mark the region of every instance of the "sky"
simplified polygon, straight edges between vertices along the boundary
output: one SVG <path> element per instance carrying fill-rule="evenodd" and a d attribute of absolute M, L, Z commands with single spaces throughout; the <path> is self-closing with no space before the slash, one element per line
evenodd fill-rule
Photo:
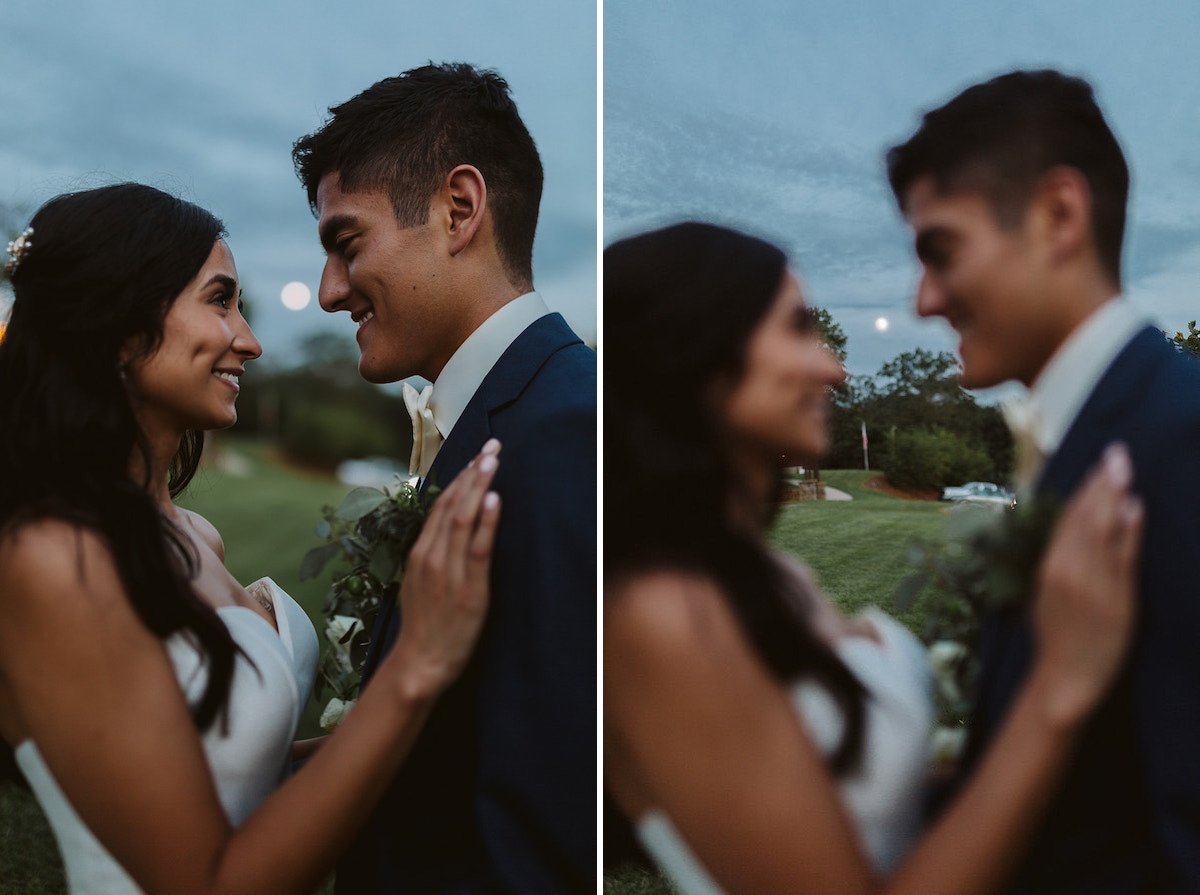
<path fill-rule="evenodd" d="M 348 314 L 324 314 L 315 302 L 323 258 L 307 201 L 292 168 L 290 145 L 325 122 L 326 110 L 379 80 L 431 61 L 465 61 L 497 70 L 506 80 L 544 161 L 545 183 L 534 260 L 535 284 L 553 310 L 560 310 L 586 341 L 595 341 L 597 271 L 597 15 L 590 2 L 457 0 L 454 4 L 385 0 L 348 0 L 336 4 L 297 0 L 212 0 L 202 3 L 150 0 L 42 0 L 5 4 L 0 31 L 0 204 L 17 209 L 20 228 L 42 202 L 62 192 L 126 180 L 143 181 L 192 200 L 223 218 L 266 361 L 289 367 L 306 335 L 319 332 L 355 333 Z M 313 301 L 302 311 L 288 311 L 281 302 L 281 289 L 292 280 L 310 288 Z"/>
<path fill-rule="evenodd" d="M 603 242 L 688 218 L 714 221 L 765 237 L 786 249 L 814 304 L 827 308 L 849 336 L 848 372 L 872 375 L 887 360 L 915 347 L 952 351 L 957 341 L 944 321 L 918 321 L 911 309 L 918 273 L 908 234 L 888 189 L 882 159 L 887 148 L 910 137 L 923 113 L 977 82 L 1016 68 L 1054 68 L 1088 79 L 1126 155 L 1132 178 L 1124 264 L 1126 295 L 1171 334 L 1200 316 L 1200 58 L 1200 5 L 1193 0 L 1160 0 L 1146 5 L 1117 0 L 929 0 L 908 5 L 882 0 L 660 0 L 606 0 L 604 7 Z M 883 333 L 874 324 L 881 316 L 890 322 Z"/>

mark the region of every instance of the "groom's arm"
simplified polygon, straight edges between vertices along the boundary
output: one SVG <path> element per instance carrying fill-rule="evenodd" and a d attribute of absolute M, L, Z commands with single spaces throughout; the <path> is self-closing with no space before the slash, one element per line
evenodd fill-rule
<path fill-rule="evenodd" d="M 1140 630 L 1133 662 L 1134 712 L 1155 838 L 1170 869 L 1163 868 L 1177 883 L 1170 891 L 1200 893 L 1200 703 L 1200 580 L 1195 559 L 1200 552 L 1200 401 L 1175 394 L 1163 409 L 1160 424 L 1144 437 L 1145 454 L 1138 459 L 1136 488 L 1146 503 L 1147 521 L 1143 560 Z"/>
<path fill-rule="evenodd" d="M 507 890 L 524 893 L 593 892 L 596 866 L 596 417 L 593 372 L 590 386 L 586 379 L 573 387 L 574 398 L 532 418 L 521 416 L 502 436 L 501 464 L 495 485 L 502 498 L 501 524 L 493 561 L 494 589 L 480 675 L 480 763 L 477 806 L 486 849 Z"/>

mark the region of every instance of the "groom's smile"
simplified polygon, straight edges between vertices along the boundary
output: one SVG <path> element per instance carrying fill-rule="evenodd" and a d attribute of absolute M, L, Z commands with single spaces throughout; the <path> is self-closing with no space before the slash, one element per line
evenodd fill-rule
<path fill-rule="evenodd" d="M 319 303 L 328 312 L 347 311 L 358 326 L 356 337 L 360 350 L 359 374 L 371 382 L 392 382 L 417 374 L 433 381 L 448 356 L 442 345 L 447 315 L 441 285 L 445 278 L 439 265 L 441 258 L 432 220 L 413 226 L 401 226 L 389 196 L 371 188 L 342 191 L 336 171 L 322 177 L 317 194 L 319 236 L 327 255 L 319 290 Z"/>
<path fill-rule="evenodd" d="M 986 388 L 1011 379 L 1030 384 L 1060 340 L 1052 309 L 1045 300 L 1048 254 L 1042 232 L 1029 216 L 1013 225 L 1001 225 L 988 199 L 980 193 L 949 193 L 939 189 L 930 177 L 918 180 L 905 195 L 904 211 L 915 238 L 915 249 L 922 266 L 915 307 L 921 317 L 939 316 L 945 319 L 959 335 L 959 354 L 962 365 L 960 384 L 965 388 Z"/>

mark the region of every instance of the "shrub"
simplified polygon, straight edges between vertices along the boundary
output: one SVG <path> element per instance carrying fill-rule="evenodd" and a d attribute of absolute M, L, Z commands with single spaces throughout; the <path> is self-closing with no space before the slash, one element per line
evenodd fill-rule
<path fill-rule="evenodd" d="M 991 478 L 994 470 L 993 462 L 986 452 L 958 434 L 936 427 L 932 429 L 916 429 L 896 433 L 885 471 L 888 481 L 895 486 L 903 488 L 940 488 L 973 480 Z"/>
<path fill-rule="evenodd" d="M 380 455 L 393 456 L 407 455 L 408 448 L 401 444 L 394 427 L 377 417 L 369 416 L 356 407 L 318 402 L 291 405 L 284 414 L 281 424 L 281 444 L 288 455 L 298 460 L 331 468 L 346 459 Z"/>

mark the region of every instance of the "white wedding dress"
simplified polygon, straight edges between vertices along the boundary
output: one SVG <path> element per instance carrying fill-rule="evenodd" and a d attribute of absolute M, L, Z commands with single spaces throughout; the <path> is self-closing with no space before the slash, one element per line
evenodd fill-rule
<path fill-rule="evenodd" d="M 931 677 L 926 650 L 908 630 L 879 610 L 869 609 L 861 616 L 872 621 L 881 641 L 859 636 L 841 638 L 836 645 L 837 654 L 866 689 L 863 753 L 860 769 L 839 779 L 840 794 L 865 853 L 880 874 L 893 870 L 915 840 L 919 831 L 922 789 L 929 761 L 929 737 L 932 725 Z M 635 829 L 645 850 L 673 880 L 681 895 L 721 895 L 721 890 L 663 812 L 652 809 L 638 820 Z M 842 714 L 826 691 L 814 683 L 798 683 L 792 690 L 793 702 L 805 728 L 825 754 L 830 755 L 842 738 Z"/>
<path fill-rule="evenodd" d="M 242 824 L 280 783 L 290 766 L 291 745 L 314 680 L 319 651 L 316 633 L 304 610 L 268 577 L 250 586 L 267 588 L 274 604 L 278 632 L 256 612 L 243 606 L 223 606 L 216 611 L 245 655 L 237 657 L 228 705 L 228 727 L 224 733 L 219 719 L 201 737 L 221 803 L 233 826 Z M 13 752 L 57 837 L 72 895 L 140 895 L 141 890 L 91 833 L 74 810 L 44 762 L 35 742 L 25 739 Z M 188 702 L 193 705 L 203 692 L 208 677 L 199 653 L 189 637 L 178 633 L 165 643 Z M 169 849 L 187 847 L 184 843 L 146 841 L 148 847 Z"/>

